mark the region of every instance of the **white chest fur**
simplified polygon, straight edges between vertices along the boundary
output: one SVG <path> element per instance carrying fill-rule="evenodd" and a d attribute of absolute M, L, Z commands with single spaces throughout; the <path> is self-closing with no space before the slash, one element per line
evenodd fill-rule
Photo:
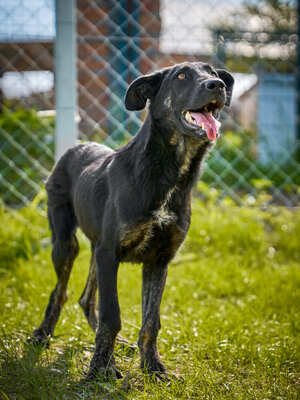
<path fill-rule="evenodd" d="M 176 186 L 169 190 L 167 194 L 165 199 L 159 208 L 153 212 L 154 222 L 160 226 L 161 227 L 162 227 L 171 223 L 174 223 L 176 220 L 176 214 L 169 209 L 168 204 L 173 195 L 177 188 L 176 187 Z"/>

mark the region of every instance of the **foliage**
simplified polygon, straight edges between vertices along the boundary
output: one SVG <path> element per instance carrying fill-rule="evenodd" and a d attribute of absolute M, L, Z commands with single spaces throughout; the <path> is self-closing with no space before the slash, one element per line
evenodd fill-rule
<path fill-rule="evenodd" d="M 54 145 L 53 141 L 54 133 L 54 121 L 53 117 L 43 118 L 39 117 L 36 110 L 20 108 L 12 111 L 7 103 L 0 115 L 0 135 L 1 147 L 0 168 L 2 177 L 0 188 L 0 195 L 5 203 L 10 204 L 15 204 L 26 203 L 28 199 L 32 199 L 39 191 L 47 172 L 51 169 L 53 163 Z"/>
<path fill-rule="evenodd" d="M 282 34 L 286 34 L 286 32 L 296 32 L 297 26 L 296 2 L 292 0 L 265 0 L 258 2 L 251 0 L 245 0 L 245 6 L 249 14 L 256 17 L 260 20 L 260 25 L 262 26 L 262 30 L 270 31 L 270 30 L 278 35 Z"/>
<path fill-rule="evenodd" d="M 244 0 L 242 6 L 232 10 L 232 14 L 225 19 L 219 21 L 211 27 L 213 34 L 218 40 L 218 57 L 225 63 L 228 70 L 249 73 L 253 73 L 253 68 L 257 71 L 284 73 L 295 73 L 296 65 L 297 19 L 296 6 L 296 2 L 292 0 Z M 240 50 L 247 45 L 247 50 L 241 53 Z M 247 20 L 247 26 L 245 26 L 245 20 Z M 275 50 L 273 52 L 269 51 L 271 49 Z"/>
<path fill-rule="evenodd" d="M 213 184 L 219 189 L 237 199 L 236 192 L 240 193 L 250 193 L 257 195 L 261 190 L 261 186 L 268 186 L 263 188 L 268 190 L 272 195 L 278 188 L 287 197 L 293 197 L 297 198 L 298 187 L 300 186 L 300 174 L 295 167 L 299 161 L 299 155 L 291 155 L 290 161 L 284 164 L 274 163 L 266 165 L 261 164 L 257 158 L 255 143 L 252 132 L 241 131 L 228 131 L 218 140 L 218 144 L 209 157 L 202 179 L 208 184 Z M 289 185 L 285 184 L 288 179 Z"/>
<path fill-rule="evenodd" d="M 85 284 L 83 276 L 87 274 L 90 254 L 88 243 L 81 238 L 81 252 L 75 264 L 69 287 L 69 299 L 63 312 L 50 348 L 40 352 L 26 343 L 28 336 L 41 320 L 51 290 L 55 284 L 55 275 L 51 262 L 51 252 L 46 219 L 35 209 L 45 199 L 42 193 L 31 206 L 16 212 L 2 209 L 0 229 L 1 252 L 3 256 L 0 298 L 0 325 L 3 329 L 0 338 L 0 398 L 26 400 L 107 398 L 112 399 L 265 399 L 296 399 L 299 358 L 299 260 L 300 212 L 277 207 L 264 208 L 264 192 L 250 201 L 246 195 L 242 207 L 235 207 L 230 198 L 220 198 L 218 191 L 209 189 L 204 183 L 199 185 L 203 197 L 194 200 L 191 228 L 185 244 L 169 269 L 169 274 L 161 310 L 162 328 L 159 335 L 159 348 L 170 371 L 178 373 L 184 380 L 173 379 L 168 383 L 156 383 L 143 376 L 138 366 L 140 356 L 129 354 L 118 345 L 116 351 L 116 361 L 125 378 L 119 381 L 88 383 L 83 381 L 93 350 L 94 337 L 77 303 Z M 137 339 L 141 316 L 140 309 L 141 267 L 126 264 L 119 268 L 119 289 L 123 326 L 122 334 L 133 342 Z M 25 217 L 31 221 L 30 227 L 21 220 Z"/>

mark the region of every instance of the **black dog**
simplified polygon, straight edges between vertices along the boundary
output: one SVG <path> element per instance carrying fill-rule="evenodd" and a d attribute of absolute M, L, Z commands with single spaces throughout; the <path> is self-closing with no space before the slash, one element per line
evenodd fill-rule
<path fill-rule="evenodd" d="M 165 368 L 160 359 L 156 342 L 160 324 L 160 305 L 166 279 L 168 264 L 183 241 L 190 225 L 191 207 L 191 189 L 197 179 L 204 157 L 217 137 L 220 123 L 216 119 L 224 105 L 229 105 L 234 81 L 232 76 L 224 70 L 216 70 L 207 64 L 198 62 L 179 64 L 136 79 L 130 86 L 126 94 L 125 105 L 128 110 L 141 110 L 150 101 L 147 118 L 136 136 L 125 145 L 114 151 L 102 145 L 91 143 L 77 145 L 66 152 L 58 162 L 46 184 L 48 195 L 48 214 L 53 237 L 53 248 L 52 257 L 58 281 L 49 301 L 42 324 L 34 333 L 34 340 L 44 343 L 53 332 L 66 298 L 66 290 L 73 262 L 79 250 L 75 232 L 78 225 L 91 242 L 92 256 L 88 280 L 80 301 L 89 323 L 96 332 L 96 349 L 90 365 L 88 377 L 93 378 L 99 372 L 121 377 L 115 366 L 113 352 L 116 337 L 121 328 L 120 314 L 117 291 L 117 276 L 119 263 L 123 261 L 143 263 L 142 324 L 138 342 L 141 358 L 141 367 L 149 373 L 165 376 Z M 97 286 L 99 290 L 99 326 L 95 309 Z"/>

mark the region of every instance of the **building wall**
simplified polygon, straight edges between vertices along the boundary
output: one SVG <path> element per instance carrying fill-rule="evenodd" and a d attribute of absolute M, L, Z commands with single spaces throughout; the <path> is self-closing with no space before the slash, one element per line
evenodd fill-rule
<path fill-rule="evenodd" d="M 235 107 L 236 107 L 235 113 L 236 119 L 239 123 L 244 129 L 255 133 L 257 130 L 257 117 L 258 95 L 258 85 L 256 85 L 248 91 L 239 98 L 238 102 Z"/>

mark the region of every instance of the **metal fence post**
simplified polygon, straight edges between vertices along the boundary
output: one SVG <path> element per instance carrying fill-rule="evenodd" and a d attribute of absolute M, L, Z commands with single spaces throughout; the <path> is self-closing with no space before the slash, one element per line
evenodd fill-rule
<path fill-rule="evenodd" d="M 55 52 L 55 73 L 56 95 L 56 120 L 55 143 L 55 156 L 56 162 L 67 149 L 75 144 L 77 136 L 77 128 L 75 120 L 77 105 L 77 73 L 76 69 L 77 53 L 76 30 L 76 0 L 55 0 L 56 18 L 56 29 Z"/>

